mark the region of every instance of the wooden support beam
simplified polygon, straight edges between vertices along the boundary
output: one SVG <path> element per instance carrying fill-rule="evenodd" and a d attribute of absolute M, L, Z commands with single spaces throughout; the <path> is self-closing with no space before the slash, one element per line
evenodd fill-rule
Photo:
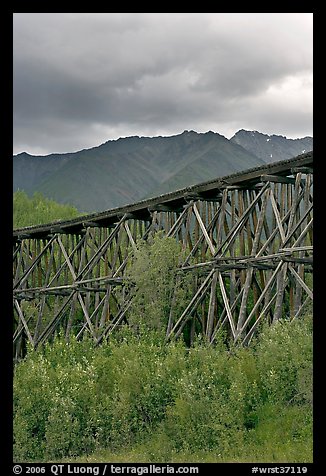
<path fill-rule="evenodd" d="M 30 232 L 30 234 L 26 232 L 24 233 L 19 233 L 16 237 L 17 240 L 21 241 L 25 239 L 29 239 L 33 236 Z"/>
<path fill-rule="evenodd" d="M 120 311 L 114 320 L 108 325 L 104 331 L 98 338 L 96 342 L 97 345 L 101 343 L 105 337 L 106 337 L 113 332 L 118 325 L 120 325 L 131 305 L 131 299 L 130 301 L 126 303 L 125 307 L 121 310 Z"/>
<path fill-rule="evenodd" d="M 254 332 L 262 318 L 266 314 L 273 304 L 277 296 L 276 292 L 271 299 L 266 303 L 259 315 L 244 338 L 242 344 L 244 345 L 248 345 L 249 341 L 250 341 L 254 333 Z"/>
<path fill-rule="evenodd" d="M 266 175 L 261 175 L 260 178 L 261 182 L 271 182 L 276 183 L 291 184 L 291 185 L 295 184 L 295 179 L 291 177 L 289 177 L 278 175 L 270 175 L 264 174 Z"/>
<path fill-rule="evenodd" d="M 207 243 L 209 247 L 212 254 L 213 255 L 215 255 L 215 248 L 212 242 L 211 241 L 204 224 L 202 220 L 197 207 L 195 203 L 193 205 L 193 209 L 199 224 L 204 236 Z"/>
<path fill-rule="evenodd" d="M 226 292 L 223 280 L 221 274 L 222 273 L 218 273 L 218 278 L 221 291 L 224 304 L 229 322 L 231 330 L 234 339 L 236 337 L 236 333 L 235 326 L 232 314 L 231 309 Z"/>
<path fill-rule="evenodd" d="M 295 246 L 291 247 L 285 248 L 280 248 L 280 252 L 292 252 L 290 253 L 296 252 L 307 251 L 305 252 L 312 251 L 313 251 L 313 246 L 302 246 L 300 247 Z"/>
<path fill-rule="evenodd" d="M 98 222 L 92 221 L 83 221 L 82 224 L 83 227 L 86 228 L 90 227 L 93 228 L 99 227 L 101 226 Z"/>
<path fill-rule="evenodd" d="M 243 190 L 247 188 L 245 185 L 241 184 L 234 184 L 232 185 L 225 185 L 224 189 L 226 189 L 228 191 Z"/>
<path fill-rule="evenodd" d="M 130 242 L 134 251 L 137 251 L 137 247 L 133 237 L 130 230 L 128 223 L 125 220 L 124 225 L 124 227 L 126 231 Z"/>
<path fill-rule="evenodd" d="M 35 346 L 35 343 L 33 338 L 31 334 L 27 324 L 20 306 L 17 300 L 15 300 L 14 303 L 15 306 L 19 316 L 19 318 L 23 325 L 27 336 L 29 341 L 34 349 Z"/>
<path fill-rule="evenodd" d="M 201 201 L 203 200 L 203 196 L 200 193 L 196 192 L 192 192 L 188 191 L 190 192 L 185 192 L 183 196 L 184 196 L 184 198 L 187 202 L 192 201 Z"/>
<path fill-rule="evenodd" d="M 200 300 L 205 294 L 207 290 L 210 285 L 210 281 L 215 271 L 213 269 L 204 281 L 199 288 L 182 314 L 174 325 L 171 331 L 167 337 L 169 340 L 175 332 L 177 328 L 185 318 L 186 321 L 189 320 L 192 314 L 195 310 Z"/>
<path fill-rule="evenodd" d="M 260 191 L 255 198 L 251 203 L 246 210 L 245 209 L 239 218 L 237 223 L 233 226 L 224 240 L 218 247 L 216 251 L 216 255 L 224 255 L 227 249 L 230 245 L 237 238 L 238 234 L 243 227 L 245 223 L 256 204 L 261 198 L 263 194 L 268 187 L 268 183 L 267 182 L 263 188 Z"/>
<path fill-rule="evenodd" d="M 57 225 L 58 226 L 52 226 L 50 229 L 50 233 L 57 234 L 66 234 L 66 230 L 64 230 L 61 226 Z"/>
<path fill-rule="evenodd" d="M 270 194 L 272 207 L 275 217 L 276 221 L 279 231 L 282 242 L 283 244 L 285 241 L 285 232 L 282 225 L 281 219 L 274 195 L 273 190 L 271 190 L 271 196 Z"/>
<path fill-rule="evenodd" d="M 185 221 L 188 214 L 188 210 L 191 205 L 192 207 L 192 202 L 191 202 L 185 206 L 181 214 L 176 221 L 167 234 L 167 238 L 168 237 L 174 236 L 177 232 L 178 233 Z"/>
<path fill-rule="evenodd" d="M 218 272 L 215 272 L 212 279 L 211 286 L 211 290 L 209 304 L 208 314 L 205 335 L 206 333 L 206 338 L 210 341 L 213 329 L 214 319 L 216 311 L 216 297 L 217 299 L 216 292 L 218 276 Z"/>
<path fill-rule="evenodd" d="M 184 209 L 184 204 L 175 205 L 171 204 L 156 204 L 154 205 L 148 206 L 148 211 L 151 213 L 156 211 L 161 212 L 182 212 Z"/>
<path fill-rule="evenodd" d="M 14 287 L 15 288 L 21 285 L 28 277 L 36 267 L 38 264 L 41 258 L 52 244 L 56 237 L 56 236 L 51 239 L 43 249 L 39 256 L 35 258 L 31 266 L 27 267 L 27 268 L 20 278 L 15 282 Z"/>
<path fill-rule="evenodd" d="M 128 220 L 130 219 L 142 221 L 150 221 L 151 219 L 151 215 L 147 207 L 143 209 L 138 211 L 129 212 L 125 213 L 118 213 L 117 216 L 118 219 Z"/>
<path fill-rule="evenodd" d="M 290 271 L 303 289 L 304 289 L 312 301 L 313 299 L 313 293 L 310 289 L 291 265 L 289 265 L 289 269 Z"/>
<path fill-rule="evenodd" d="M 300 264 L 304 264 L 310 266 L 314 265 L 313 264 L 313 257 L 296 257 L 290 256 L 292 257 L 285 257 L 281 258 L 285 261 Z M 305 268 L 307 272 L 309 269 L 307 266 Z"/>
<path fill-rule="evenodd" d="M 283 262 L 282 266 L 279 273 L 278 272 L 276 283 L 277 290 L 277 294 L 274 311 L 273 320 L 274 321 L 281 319 L 282 315 L 282 311 L 284 299 L 284 297 L 287 281 L 287 274 L 289 263 L 285 262 Z"/>
<path fill-rule="evenodd" d="M 291 173 L 294 174 L 298 173 L 309 174 L 313 174 L 313 168 L 311 167 L 307 167 L 301 166 L 303 167 L 297 167 L 291 168 Z"/>
<path fill-rule="evenodd" d="M 61 306 L 57 311 L 52 319 L 47 325 L 35 342 L 35 348 L 44 343 L 48 338 L 55 330 L 60 323 L 64 316 L 63 312 L 66 308 L 73 294 L 73 293 L 69 296 L 68 296 Z"/>
<path fill-rule="evenodd" d="M 242 327 L 238 333 L 236 338 L 235 341 L 241 336 L 243 331 L 248 324 L 263 300 L 267 292 L 270 291 L 274 283 L 283 264 L 281 261 L 277 266 L 273 273 L 265 285 L 265 287 L 254 306 L 248 316 L 246 320 L 243 324 Z"/>
<path fill-rule="evenodd" d="M 251 288 L 252 279 L 253 273 L 253 266 L 247 270 L 245 281 L 243 286 L 244 290 L 240 308 L 237 326 L 237 333 L 239 333 L 241 329 L 246 316 L 248 300 L 249 292 Z M 258 245 L 263 227 L 263 222 L 265 218 L 266 211 L 267 205 L 267 200 L 271 194 L 271 190 L 267 189 L 264 194 L 262 206 L 261 211 L 255 232 L 255 237 L 251 251 L 254 256 L 257 253 Z M 253 262 L 251 259 L 251 264 Z"/>

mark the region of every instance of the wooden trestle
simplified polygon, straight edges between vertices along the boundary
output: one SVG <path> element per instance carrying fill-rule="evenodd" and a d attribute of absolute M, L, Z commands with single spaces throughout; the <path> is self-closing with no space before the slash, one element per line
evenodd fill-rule
<path fill-rule="evenodd" d="M 161 229 L 166 236 L 175 237 L 189 253 L 180 267 L 180 273 L 193 273 L 195 286 L 193 295 L 180 315 L 174 315 L 172 295 L 170 319 L 166 331 L 167 340 L 181 335 L 187 326 L 204 335 L 208 342 L 213 343 L 221 329 L 225 329 L 234 341 L 249 344 L 260 323 L 266 320 L 271 323 L 283 317 L 294 319 L 306 312 L 312 300 L 313 231 L 313 152 L 288 160 L 234 174 L 135 204 L 69 220 L 14 230 L 14 292 L 14 359 L 24 356 L 27 340 L 35 348 L 50 340 L 59 328 L 68 339 L 72 332 L 80 338 L 87 332 L 98 344 L 128 320 L 128 312 L 131 300 L 125 280 L 126 266 L 140 238 L 144 239 Z"/>

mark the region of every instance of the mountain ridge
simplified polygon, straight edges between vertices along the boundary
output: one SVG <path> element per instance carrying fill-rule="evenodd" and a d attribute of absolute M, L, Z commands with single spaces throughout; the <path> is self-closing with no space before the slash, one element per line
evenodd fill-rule
<path fill-rule="evenodd" d="M 309 152 L 313 147 L 313 138 L 309 136 L 306 136 L 302 138 L 290 139 L 285 136 L 274 134 L 267 134 L 256 131 L 248 131 L 244 129 L 239 129 L 230 140 L 231 141 L 237 143 L 258 157 L 266 161 L 277 161 L 286 159 L 300 154 L 301 153 Z"/>
<path fill-rule="evenodd" d="M 266 138 L 271 137 L 255 131 L 253 140 L 251 131 L 240 130 L 230 139 L 212 131 L 201 133 L 185 130 L 183 133 L 170 136 L 133 136 L 111 140 L 92 148 L 69 153 L 36 156 L 23 152 L 13 156 L 13 191 L 20 189 L 31 195 L 36 191 L 58 202 L 71 204 L 83 212 L 99 211 L 120 206 L 153 196 L 168 192 L 204 181 L 266 163 L 271 145 L 276 156 L 290 154 L 295 155 L 292 140 L 281 136 L 282 140 L 272 137 L 268 142 Z M 303 146 L 299 139 L 295 144 L 295 150 Z M 286 144 L 291 145 L 291 151 L 286 152 Z M 264 154 L 263 141 L 268 145 Z M 305 141 L 306 147 L 309 142 Z"/>

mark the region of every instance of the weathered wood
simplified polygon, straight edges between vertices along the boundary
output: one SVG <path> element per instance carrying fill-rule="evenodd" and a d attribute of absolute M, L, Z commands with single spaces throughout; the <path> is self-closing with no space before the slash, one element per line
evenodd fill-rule
<path fill-rule="evenodd" d="M 14 300 L 14 304 L 18 313 L 20 321 L 21 321 L 24 328 L 27 336 L 33 348 L 34 346 L 35 348 L 35 343 L 33 338 L 30 332 L 27 324 L 23 314 L 20 306 L 17 300 Z"/>
<path fill-rule="evenodd" d="M 273 321 L 276 321 L 280 319 L 282 315 L 282 308 L 287 278 L 288 263 L 284 262 L 280 271 L 280 272 L 277 277 L 277 295 L 274 312 Z"/>
<path fill-rule="evenodd" d="M 230 231 L 222 243 L 218 247 L 216 251 L 215 256 L 220 254 L 224 255 L 226 250 L 230 245 L 237 237 L 240 233 L 249 215 L 254 207 L 265 191 L 268 187 L 268 182 L 260 191 L 257 195 L 253 201 L 249 206 L 241 215 L 238 221 L 235 225 Z"/>
<path fill-rule="evenodd" d="M 14 288 L 17 287 L 23 283 L 33 271 L 37 265 L 42 256 L 43 256 L 52 243 L 56 238 L 55 235 L 47 244 L 42 251 L 39 256 L 35 259 L 31 265 L 32 266 L 27 266 L 27 269 L 17 281 L 14 285 Z M 28 248 L 27 253 L 27 257 L 30 253 L 29 250 L 29 246 Z"/>
<path fill-rule="evenodd" d="M 188 209 L 192 206 L 192 201 L 190 204 L 186 206 L 181 214 L 173 225 L 170 229 L 167 234 L 167 238 L 168 237 L 176 236 L 174 235 L 180 230 L 182 225 L 183 225 L 188 213 Z"/>
<path fill-rule="evenodd" d="M 244 346 L 245 345 L 248 344 L 252 337 L 261 319 L 267 312 L 270 309 L 274 302 L 277 296 L 276 292 L 273 296 L 263 308 L 259 315 L 256 319 L 251 328 L 244 338 L 242 342 Z M 239 336 L 242 334 L 240 333 L 237 335 Z"/>
<path fill-rule="evenodd" d="M 277 277 L 278 273 L 283 265 L 282 262 L 279 262 L 276 268 L 266 284 L 264 289 L 259 297 L 257 301 L 240 330 L 237 335 L 241 336 L 243 331 L 258 308 L 258 307 L 263 300 L 267 291 L 269 291 Z"/>
<path fill-rule="evenodd" d="M 204 240 L 204 235 L 202 234 L 194 245 L 192 243 L 190 236 L 190 218 L 192 211 L 192 205 L 189 209 L 188 222 L 187 220 L 186 231 L 187 238 L 189 234 L 189 238 L 188 241 L 189 249 L 191 250 L 184 262 L 186 265 L 189 261 L 194 255 Z M 215 213 L 214 216 L 210 222 L 207 227 L 207 232 L 208 232 L 212 231 L 218 219 L 221 210 L 220 206 Z"/>
<path fill-rule="evenodd" d="M 196 331 L 204 334 L 210 345 L 215 341 L 218 332 L 225 328 L 230 339 L 248 346 L 261 320 L 266 318 L 269 323 L 282 317 L 286 308 L 292 319 L 297 318 L 314 296 L 308 277 L 313 271 L 312 241 L 313 209 L 311 163 L 299 160 L 286 161 L 287 166 L 276 164 L 202 185 L 191 187 L 179 195 L 172 194 L 118 209 L 62 223 L 28 228 L 14 233 L 13 255 L 14 259 L 14 355 L 16 359 L 23 355 L 27 339 L 36 348 L 52 338 L 58 329 L 63 329 L 68 342 L 71 331 L 80 338 L 86 332 L 91 334 L 95 342 L 99 343 L 117 329 L 128 323 L 132 285 L 126 277 L 126 270 L 140 239 L 147 239 L 150 234 L 162 229 L 164 236 L 173 237 L 182 244 L 183 249 L 189 248 L 188 255 L 175 271 L 175 290 L 184 272 L 193 274 L 193 294 L 177 316 L 176 292 L 169 297 L 170 314 L 166 329 L 166 339 L 177 338 L 186 330 L 190 345 L 194 341 Z M 75 318 L 81 311 L 85 321 L 76 323 Z M 28 310 L 25 301 L 33 303 L 33 315 Z M 299 167 L 294 178 L 288 177 L 295 167 Z"/>
<path fill-rule="evenodd" d="M 193 207 L 193 209 L 199 224 L 204 236 L 207 243 L 209 247 L 212 254 L 213 255 L 215 255 L 215 248 L 211 241 L 204 224 L 202 220 L 196 205 L 194 202 Z"/>
<path fill-rule="evenodd" d="M 271 197 L 271 202 L 277 225 L 280 235 L 282 243 L 286 242 L 285 241 L 285 233 L 282 224 L 281 218 L 277 206 L 274 195 L 273 190 L 271 190 L 271 194 L 270 199 Z"/>
<path fill-rule="evenodd" d="M 242 327 L 245 317 L 247 308 L 247 304 L 249 292 L 251 285 L 253 273 L 253 267 L 250 267 L 247 271 L 246 278 L 244 284 L 243 283 L 244 290 L 238 318 L 237 329 L 238 334 Z M 263 201 L 260 215 L 258 220 L 257 227 L 255 231 L 255 238 L 250 252 L 254 255 L 257 253 L 258 245 L 263 226 L 263 222 L 265 218 L 267 203 L 268 198 L 271 194 L 269 189 L 267 189 L 263 197 Z M 251 263 L 253 262 L 251 259 Z"/>
<path fill-rule="evenodd" d="M 300 276 L 294 269 L 291 265 L 289 265 L 289 269 L 302 288 L 304 289 L 310 298 L 312 301 L 313 299 L 313 293 L 302 279 Z"/>
<path fill-rule="evenodd" d="M 178 212 L 182 212 L 183 208 L 183 205 L 179 204 L 178 205 L 168 204 L 156 204 L 148 207 L 148 211 L 151 213 L 156 211 L 163 212 L 173 212 L 177 211 Z"/>
<path fill-rule="evenodd" d="M 103 339 L 113 332 L 116 327 L 121 323 L 131 305 L 131 301 L 128 301 L 124 309 L 122 309 L 116 318 L 114 322 L 110 323 L 104 331 L 98 338 L 96 342 L 97 344 L 101 343 Z"/>
<path fill-rule="evenodd" d="M 137 247 L 127 222 L 125 222 L 124 225 L 126 231 L 130 242 L 134 251 L 137 251 Z"/>
<path fill-rule="evenodd" d="M 224 304 L 229 322 L 232 333 L 234 338 L 236 337 L 236 333 L 235 326 L 232 314 L 231 309 L 227 296 L 223 280 L 221 274 L 222 273 L 218 273 L 218 278 L 221 291 Z"/>
<path fill-rule="evenodd" d="M 313 168 L 311 167 L 307 167 L 301 166 L 303 167 L 295 167 L 291 168 L 291 173 L 294 175 L 300 172 L 300 173 L 305 174 L 312 174 L 313 172 Z"/>
<path fill-rule="evenodd" d="M 212 277 L 215 271 L 213 270 L 212 270 L 202 284 L 180 317 L 171 330 L 170 335 L 169 333 L 168 338 L 170 338 L 186 315 L 188 320 L 189 318 L 194 311 L 200 299 L 207 290 L 207 289 L 210 284 L 211 277 Z"/>
<path fill-rule="evenodd" d="M 295 184 L 295 179 L 290 177 L 273 175 L 261 175 L 260 178 L 261 182 L 269 182 L 287 184 Z"/>
<path fill-rule="evenodd" d="M 311 228 L 312 228 L 313 218 L 311 218 L 311 219 L 294 243 L 293 246 L 294 247 L 298 247 L 306 236 Z"/>
<path fill-rule="evenodd" d="M 210 341 L 213 329 L 214 319 L 216 311 L 216 292 L 218 277 L 218 272 L 215 272 L 212 279 L 211 285 L 211 289 L 209 305 L 207 321 L 206 330 L 206 338 Z"/>

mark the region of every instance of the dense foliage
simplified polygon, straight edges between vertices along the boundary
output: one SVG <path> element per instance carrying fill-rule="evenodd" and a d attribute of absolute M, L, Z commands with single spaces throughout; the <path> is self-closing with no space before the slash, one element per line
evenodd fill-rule
<path fill-rule="evenodd" d="M 134 289 L 138 289 L 128 316 L 130 326 L 123 328 L 97 348 L 89 338 L 79 341 L 72 337 L 68 345 L 61 335 L 37 351 L 30 350 L 25 359 L 16 365 L 14 376 L 14 456 L 16 461 L 53 461 L 83 457 L 92 453 L 96 461 L 123 461 L 121 454 L 130 462 L 223 461 L 306 462 L 312 461 L 312 320 L 308 317 L 293 321 L 284 320 L 262 329 L 250 348 L 234 347 L 221 335 L 212 347 L 199 337 L 190 348 L 187 332 L 178 342 L 165 343 L 165 331 L 168 320 L 172 291 L 176 289 L 177 304 L 183 309 L 188 300 L 192 281 L 186 276 L 180 277 L 177 272 L 178 260 L 182 258 L 181 245 L 173 238 L 162 238 L 158 235 L 138 244 L 126 274 Z"/>
<path fill-rule="evenodd" d="M 142 461 L 197 461 L 209 454 L 210 461 L 258 461 L 307 462 L 312 460 L 312 327 L 311 318 L 293 321 L 280 321 L 263 331 L 251 347 L 228 349 L 219 341 L 215 347 L 209 347 L 199 340 L 193 348 L 187 348 L 183 342 L 164 344 L 162 334 L 142 327 L 137 334 L 130 329 L 124 328 L 109 341 L 96 348 L 88 338 L 78 343 L 74 338 L 68 345 L 60 336 L 42 350 L 29 352 L 26 358 L 16 366 L 14 378 L 14 453 L 16 461 L 55 460 L 89 454 L 104 448 L 111 453 L 138 446 L 142 452 Z"/>
<path fill-rule="evenodd" d="M 52 200 L 46 198 L 40 193 L 36 192 L 31 198 L 23 191 L 16 191 L 13 196 L 13 227 L 16 228 L 45 223 L 63 219 L 68 219 L 76 217 L 80 214 L 77 209 L 69 205 L 60 204 Z"/>
<path fill-rule="evenodd" d="M 185 258 L 185 251 L 182 251 L 181 244 L 176 241 L 174 237 L 166 237 L 160 232 L 150 237 L 145 241 L 138 241 L 136 250 L 131 261 L 127 276 L 134 285 L 132 306 L 130 314 L 129 323 L 136 326 L 140 323 L 144 324 L 147 328 L 165 331 L 167 327 L 170 314 L 172 298 L 174 300 L 174 313 L 178 315 L 179 311 L 183 310 L 191 296 L 191 283 L 190 276 L 178 274 L 177 271 L 181 261 Z"/>

